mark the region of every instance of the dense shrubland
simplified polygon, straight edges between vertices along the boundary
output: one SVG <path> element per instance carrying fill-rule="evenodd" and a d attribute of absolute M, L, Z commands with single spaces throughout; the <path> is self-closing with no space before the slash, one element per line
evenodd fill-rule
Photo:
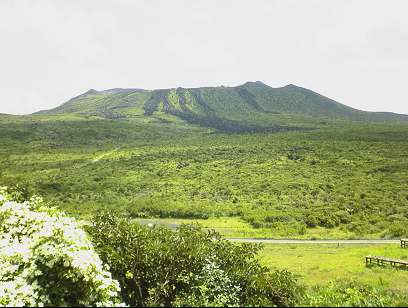
<path fill-rule="evenodd" d="M 33 126 L 11 122 L 2 126 L 3 132 L 21 131 L 21 142 L 14 138 L 12 143 L 4 134 L 0 139 L 5 146 L 0 149 L 0 182 L 9 186 L 19 184 L 28 194 L 37 193 L 69 213 L 78 216 L 89 217 L 103 208 L 132 217 L 148 217 L 205 218 L 217 216 L 237 216 L 250 223 L 253 227 L 269 229 L 275 236 L 292 237 L 309 237 L 313 228 L 335 229 L 344 236 L 357 237 L 394 237 L 407 236 L 408 202 L 407 125 L 339 123 L 334 128 L 305 132 L 293 132 L 282 134 L 242 134 L 228 135 L 200 130 L 190 131 L 185 127 L 168 125 L 166 131 L 152 124 L 144 125 L 95 119 L 68 122 L 63 125 L 51 121 Z M 83 134 L 83 130 L 95 132 L 94 137 Z"/>

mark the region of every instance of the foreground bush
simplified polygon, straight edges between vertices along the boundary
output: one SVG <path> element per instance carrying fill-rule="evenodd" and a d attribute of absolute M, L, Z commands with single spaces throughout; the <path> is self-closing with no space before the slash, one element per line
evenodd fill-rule
<path fill-rule="evenodd" d="M 134 223 L 127 219 L 120 218 L 108 213 L 104 213 L 94 218 L 93 225 L 90 229 L 96 249 L 104 262 L 109 264 L 113 277 L 121 283 L 122 295 L 127 304 L 134 306 L 250 306 L 287 306 L 294 305 L 302 293 L 302 288 L 298 285 L 296 277 L 285 271 L 272 272 L 259 264 L 256 255 L 261 246 L 246 244 L 237 244 L 224 240 L 215 232 L 205 232 L 195 225 L 183 225 L 174 231 L 164 228 L 151 228 Z"/>
<path fill-rule="evenodd" d="M 317 287 L 309 292 L 307 296 L 305 297 L 306 301 L 303 305 L 314 307 L 405 307 L 408 299 L 408 296 L 376 288 L 371 286 L 365 285 L 359 282 L 343 280 L 331 282 L 331 283 L 323 287 Z"/>
<path fill-rule="evenodd" d="M 110 306 L 119 304 L 118 294 L 120 290 L 117 281 L 113 280 L 110 273 L 105 269 L 100 259 L 94 250 L 84 231 L 80 229 L 74 220 L 65 216 L 57 210 L 43 207 L 40 198 L 32 198 L 29 202 L 19 203 L 11 201 L 5 190 L 0 188 L 0 306 Z"/>

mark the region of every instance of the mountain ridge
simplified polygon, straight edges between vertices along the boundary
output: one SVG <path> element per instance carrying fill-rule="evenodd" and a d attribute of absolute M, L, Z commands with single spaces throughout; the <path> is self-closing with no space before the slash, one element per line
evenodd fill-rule
<path fill-rule="evenodd" d="M 192 124 L 224 130 L 246 130 L 241 127 L 246 127 L 250 130 L 261 130 L 276 129 L 283 126 L 287 128 L 293 124 L 292 120 L 310 123 L 318 121 L 350 120 L 355 121 L 408 121 L 408 115 L 399 114 L 390 112 L 371 112 L 359 110 L 345 105 L 309 89 L 290 84 L 282 87 L 274 88 L 260 81 L 249 81 L 241 85 L 231 86 L 186 88 L 182 87 L 164 89 L 148 90 L 136 88 L 116 88 L 99 91 L 92 89 L 73 98 L 58 107 L 49 110 L 41 111 L 35 114 L 58 114 L 71 113 L 112 119 L 173 116 Z M 303 123 L 302 127 L 309 126 Z"/>

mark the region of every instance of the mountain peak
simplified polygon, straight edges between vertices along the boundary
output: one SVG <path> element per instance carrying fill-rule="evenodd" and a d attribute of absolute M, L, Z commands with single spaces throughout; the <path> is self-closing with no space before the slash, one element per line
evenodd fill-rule
<path fill-rule="evenodd" d="M 138 92 L 145 91 L 145 90 L 138 88 L 111 88 L 113 89 L 109 89 L 101 91 L 99 92 L 111 94 L 121 93 L 125 93 Z"/>
<path fill-rule="evenodd" d="M 300 88 L 300 87 L 294 84 L 288 84 L 282 88 L 298 89 Z"/>
<path fill-rule="evenodd" d="M 257 80 L 259 81 L 247 81 L 247 82 L 242 85 L 244 86 L 267 86 L 266 84 L 261 81 Z"/>
<path fill-rule="evenodd" d="M 89 89 L 89 90 L 82 94 L 83 95 L 97 94 L 100 92 L 94 89 Z"/>

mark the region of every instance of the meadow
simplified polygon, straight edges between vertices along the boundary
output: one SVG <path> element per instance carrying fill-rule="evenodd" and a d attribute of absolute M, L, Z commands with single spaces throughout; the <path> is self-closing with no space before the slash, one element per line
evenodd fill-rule
<path fill-rule="evenodd" d="M 408 250 L 401 249 L 398 244 L 370 245 L 338 244 L 303 244 L 299 245 L 289 244 L 265 244 L 263 250 L 260 254 L 260 258 L 262 263 L 274 268 L 286 269 L 299 275 L 302 282 L 310 288 L 318 286 L 322 287 L 332 281 L 345 279 L 354 281 L 365 284 L 369 284 L 378 288 L 383 288 L 406 293 L 408 290 L 408 276 L 406 271 L 400 270 L 390 267 L 377 267 L 379 266 L 366 267 L 365 262 L 365 256 L 370 255 L 375 255 L 404 260 L 408 260 Z"/>

